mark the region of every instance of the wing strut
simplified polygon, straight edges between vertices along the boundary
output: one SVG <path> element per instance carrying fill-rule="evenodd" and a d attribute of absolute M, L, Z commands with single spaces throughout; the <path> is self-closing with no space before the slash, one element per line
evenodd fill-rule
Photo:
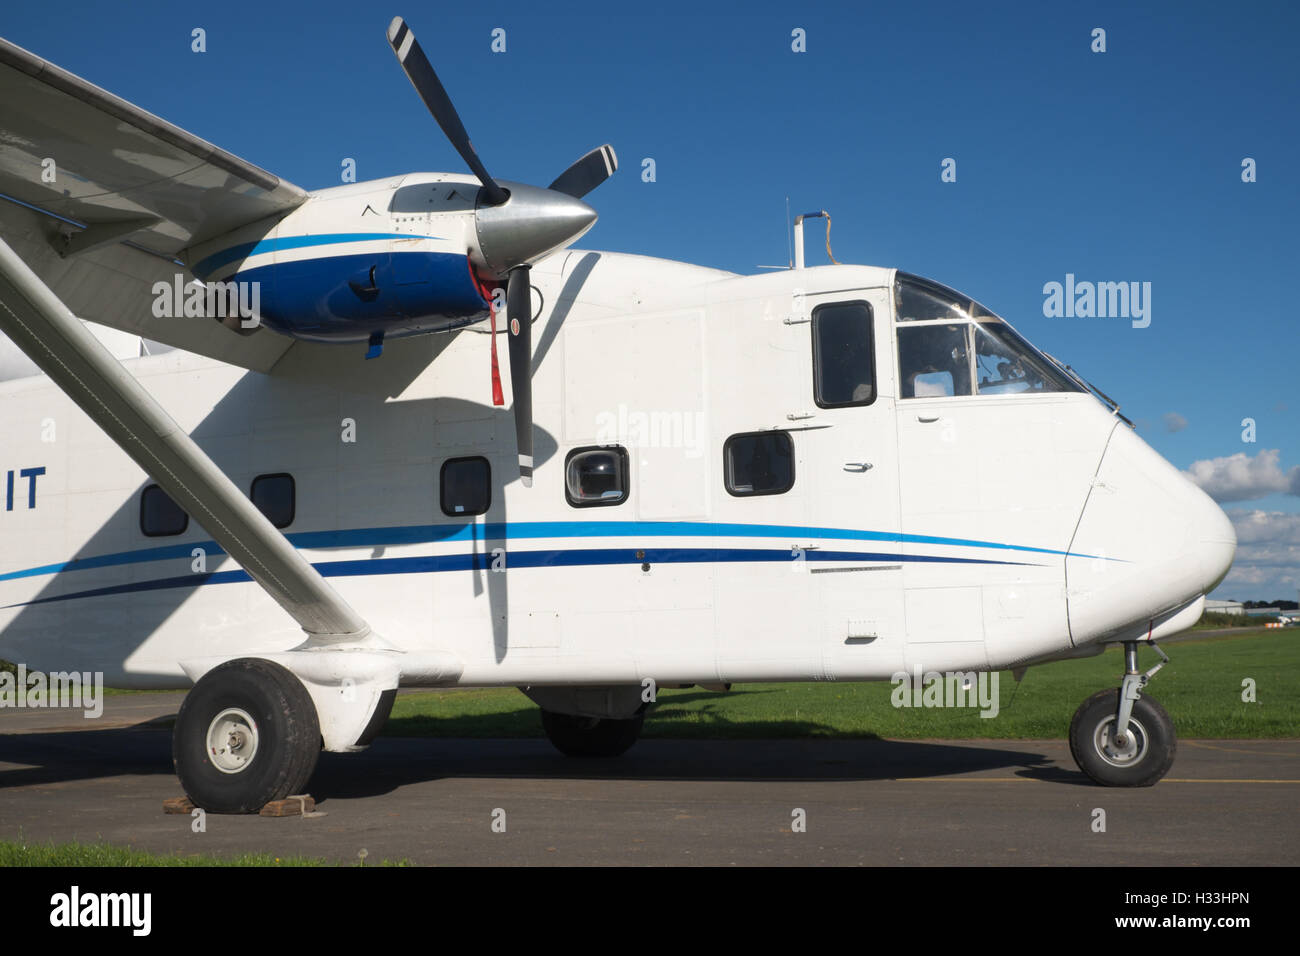
<path fill-rule="evenodd" d="M 360 641 L 371 635 L 369 624 L 346 602 L 120 364 L 1 238 L 0 241 L 0 327 L 47 375 L 235 559 L 254 580 L 299 623 L 315 646 Z"/>

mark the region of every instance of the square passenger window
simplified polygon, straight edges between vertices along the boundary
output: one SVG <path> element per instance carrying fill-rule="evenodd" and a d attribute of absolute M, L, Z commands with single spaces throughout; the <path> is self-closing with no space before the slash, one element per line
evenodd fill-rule
<path fill-rule="evenodd" d="M 180 535 L 188 528 L 188 516 L 159 485 L 154 484 L 146 487 L 142 492 L 140 510 L 140 526 L 143 533 L 151 537 Z"/>
<path fill-rule="evenodd" d="M 259 476 L 253 480 L 250 490 L 250 498 L 255 506 L 261 511 L 276 528 L 285 528 L 293 522 L 296 512 L 296 490 L 294 478 L 286 472 Z"/>
<path fill-rule="evenodd" d="M 734 496 L 753 496 L 785 493 L 792 488 L 794 481 L 794 455 L 793 442 L 789 433 L 780 431 L 732 435 L 724 444 L 724 469 L 726 490 Z"/>
<path fill-rule="evenodd" d="M 440 489 L 441 509 L 445 515 L 456 517 L 473 516 L 486 513 L 491 503 L 491 486 L 490 465 L 486 457 L 476 456 L 448 460 L 443 464 L 440 475 Z"/>

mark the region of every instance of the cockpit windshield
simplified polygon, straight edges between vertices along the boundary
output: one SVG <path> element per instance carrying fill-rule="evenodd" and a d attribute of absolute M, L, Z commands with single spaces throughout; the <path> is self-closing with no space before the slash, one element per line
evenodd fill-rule
<path fill-rule="evenodd" d="M 899 272 L 895 284 L 896 315 L 899 322 L 970 319 L 984 317 L 997 318 L 992 312 L 968 297 L 936 282 Z"/>
<path fill-rule="evenodd" d="M 974 327 L 974 358 L 976 366 L 976 386 L 978 394 L 1001 394 L 1021 392 L 1082 391 L 1003 321 L 977 323 Z"/>
<path fill-rule="evenodd" d="M 1085 390 L 995 314 L 973 300 L 938 283 L 899 272 L 895 287 L 900 380 L 900 397 L 958 396 L 1034 392 L 1077 392 Z"/>

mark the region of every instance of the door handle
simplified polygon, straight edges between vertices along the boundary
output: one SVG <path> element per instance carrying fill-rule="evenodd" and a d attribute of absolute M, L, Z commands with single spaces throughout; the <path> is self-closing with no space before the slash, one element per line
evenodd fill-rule
<path fill-rule="evenodd" d="M 916 419 L 920 422 L 925 423 L 932 423 L 938 421 L 942 417 L 938 414 L 931 415 L 923 414 L 918 414 Z"/>
<path fill-rule="evenodd" d="M 858 473 L 864 473 L 873 467 L 872 463 L 868 462 L 845 462 L 843 466 L 843 470 Z"/>

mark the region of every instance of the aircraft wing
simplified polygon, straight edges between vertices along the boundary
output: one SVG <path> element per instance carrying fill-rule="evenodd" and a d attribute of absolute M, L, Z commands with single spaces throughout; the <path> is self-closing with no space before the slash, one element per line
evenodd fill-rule
<path fill-rule="evenodd" d="M 30 268 L 0 238 L 0 330 L 7 334 L 47 375 L 235 559 L 252 578 L 298 622 L 315 646 L 363 640 L 372 633 L 369 626 L 156 402 L 40 280 Z"/>
<path fill-rule="evenodd" d="M 306 201 L 308 193 L 0 38 L 0 196 L 0 235 L 76 316 L 240 366 L 266 372 L 294 342 L 271 334 L 240 335 L 212 320 L 155 317 L 152 312 L 154 282 L 192 281 L 193 277 L 175 258 L 183 248 L 264 218 L 271 222 Z"/>

